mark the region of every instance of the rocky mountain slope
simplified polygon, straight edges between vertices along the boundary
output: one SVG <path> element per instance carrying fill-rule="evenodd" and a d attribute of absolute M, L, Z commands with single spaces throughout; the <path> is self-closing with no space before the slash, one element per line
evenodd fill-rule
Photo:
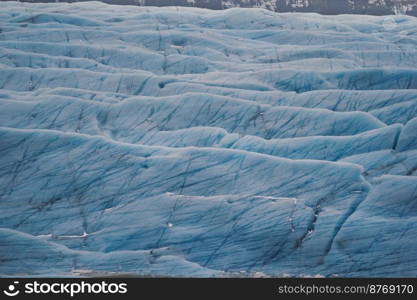
<path fill-rule="evenodd" d="M 323 14 L 365 14 L 376 15 L 405 14 L 417 16 L 417 0 L 101 0 L 102 2 L 110 4 L 123 5 L 158 6 L 177 6 L 194 7 L 214 9 L 218 10 L 236 7 L 249 8 L 262 8 L 279 12 L 315 12 Z M 17 0 L 21 2 L 43 2 L 47 3 L 56 2 L 83 2 L 89 0 Z"/>

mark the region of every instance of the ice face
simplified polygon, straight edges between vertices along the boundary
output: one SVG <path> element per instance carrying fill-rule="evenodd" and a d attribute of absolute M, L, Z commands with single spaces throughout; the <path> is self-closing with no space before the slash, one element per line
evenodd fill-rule
<path fill-rule="evenodd" d="M 108 274 L 124 274 L 217 277 L 261 272 L 266 275 L 417 276 L 416 238 L 417 142 L 417 18 L 391 15 L 392 24 L 387 28 L 385 17 L 357 16 L 322 16 L 314 14 L 279 14 L 260 9 L 234 9 L 219 11 L 185 8 L 117 7 L 94 2 L 71 4 L 35 4 L 3 2 L 0 12 L 0 255 L 0 275 L 42 275 L 65 276 Z"/>

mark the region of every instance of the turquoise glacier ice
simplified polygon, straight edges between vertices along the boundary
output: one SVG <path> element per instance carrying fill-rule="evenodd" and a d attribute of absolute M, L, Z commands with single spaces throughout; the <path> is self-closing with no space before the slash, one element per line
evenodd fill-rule
<path fill-rule="evenodd" d="M 312 13 L 276 13 L 261 9 L 232 9 L 216 11 L 195 8 L 111 6 L 97 2 L 65 4 L 0 3 L 0 276 L 87 276 L 119 274 L 146 276 L 226 277 L 231 276 L 366 276 L 417 277 L 417 19 L 409 16 L 377 16 L 354 15 L 324 16 Z"/>

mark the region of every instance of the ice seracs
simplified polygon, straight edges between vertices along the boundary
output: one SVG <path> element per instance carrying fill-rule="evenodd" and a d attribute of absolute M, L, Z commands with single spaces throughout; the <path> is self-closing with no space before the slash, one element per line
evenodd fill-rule
<path fill-rule="evenodd" d="M 279 14 L 261 9 L 235 9 L 216 11 L 188 8 L 165 8 L 110 6 L 96 2 L 69 4 L 38 4 L 2 2 L 0 24 L 0 275 L 96 276 L 100 274 L 125 274 L 171 276 L 335 276 L 417 276 L 417 258 L 411 249 L 416 249 L 417 131 L 417 18 L 393 15 L 388 26 L 385 17 L 303 14 Z"/>

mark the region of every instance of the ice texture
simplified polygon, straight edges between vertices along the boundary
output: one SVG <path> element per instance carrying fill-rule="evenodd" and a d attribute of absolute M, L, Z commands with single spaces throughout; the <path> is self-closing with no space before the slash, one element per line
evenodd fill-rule
<path fill-rule="evenodd" d="M 207 277 L 250 276 L 417 276 L 417 19 L 406 16 L 324 16 L 316 14 L 276 13 L 261 9 L 232 9 L 221 11 L 173 7 L 168 8 L 112 6 L 96 2 L 65 4 L 40 4 L 1 2 L 0 13 L 0 276 L 87 276 L 123 274 L 146 276 L 184 276 Z"/>

